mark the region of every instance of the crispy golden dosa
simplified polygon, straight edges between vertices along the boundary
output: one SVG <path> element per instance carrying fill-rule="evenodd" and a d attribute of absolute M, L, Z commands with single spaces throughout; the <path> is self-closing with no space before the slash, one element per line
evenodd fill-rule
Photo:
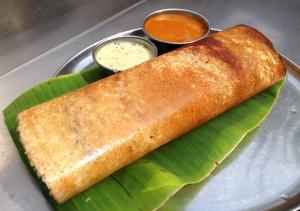
<path fill-rule="evenodd" d="M 109 175 L 155 149 L 209 120 L 270 86 L 285 75 L 285 67 L 280 55 L 276 53 L 269 40 L 259 32 L 247 26 L 239 25 L 213 35 L 196 43 L 168 53 L 125 71 L 79 89 L 22 112 L 18 116 L 19 130 L 22 143 L 32 166 L 48 187 L 51 194 L 57 202 L 61 203 Z"/>

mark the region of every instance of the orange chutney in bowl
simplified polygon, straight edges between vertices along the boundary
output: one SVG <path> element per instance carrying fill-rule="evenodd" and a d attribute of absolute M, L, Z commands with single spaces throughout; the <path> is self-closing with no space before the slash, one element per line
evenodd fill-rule
<path fill-rule="evenodd" d="M 152 36 L 151 37 L 160 41 L 164 41 L 168 42 L 179 43 L 190 42 L 198 39 L 205 35 L 208 31 L 208 26 L 200 20 L 190 16 L 183 14 L 162 13 L 164 14 L 159 14 L 151 17 L 146 21 L 144 25 L 144 29 L 148 35 Z"/>

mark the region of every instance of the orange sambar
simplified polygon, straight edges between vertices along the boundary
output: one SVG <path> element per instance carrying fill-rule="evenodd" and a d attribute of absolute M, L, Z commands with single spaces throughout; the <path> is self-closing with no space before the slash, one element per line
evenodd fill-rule
<path fill-rule="evenodd" d="M 168 13 L 164 14 L 160 14 L 149 18 L 146 22 L 144 26 L 144 30 L 153 38 L 162 41 L 178 43 L 188 42 L 196 40 L 200 38 L 206 34 L 208 30 L 207 25 L 202 22 L 202 21 L 190 16 L 182 14 L 171 14 Z"/>

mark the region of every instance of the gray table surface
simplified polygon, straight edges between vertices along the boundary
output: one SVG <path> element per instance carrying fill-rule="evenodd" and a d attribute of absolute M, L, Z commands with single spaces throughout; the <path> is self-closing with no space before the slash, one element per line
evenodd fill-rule
<path fill-rule="evenodd" d="M 104 21 L 138 1 L 138 0 L 60 0 L 51 1 L 43 0 L 39 1 L 25 0 L 26 1 L 12 0 L 8 1 L 0 0 L 0 76 L 16 67 L 58 45 L 83 32 L 89 28 Z M 214 1 L 192 0 L 152 0 L 145 3 L 134 11 L 130 16 L 135 18 L 127 18 L 126 22 L 122 22 L 121 28 L 119 24 L 114 25 L 114 28 L 124 29 L 136 28 L 140 23 L 140 19 L 150 11 L 157 9 L 169 7 L 176 7 L 192 9 L 206 16 L 213 27 L 222 29 L 235 24 L 242 23 L 249 24 L 263 31 L 274 43 L 279 50 L 300 65 L 300 1 L 294 0 L 274 0 L 264 1 L 254 0 L 250 1 L 244 0 L 218 0 Z M 117 30 L 110 29 L 104 33 L 100 33 L 98 37 L 116 32 Z"/>
<path fill-rule="evenodd" d="M 277 0 L 271 1 L 244 1 L 230 0 L 226 1 L 166 0 L 137 1 L 133 0 L 87 1 L 51 1 L 43 0 L 39 2 L 31 1 L 0 1 L 0 76 L 0 110 L 4 109 L 15 97 L 33 85 L 52 76 L 57 69 L 70 57 L 88 45 L 109 35 L 134 28 L 139 27 L 144 16 L 154 10 L 172 7 L 191 9 L 206 16 L 210 22 L 212 27 L 222 29 L 239 23 L 248 24 L 260 30 L 270 38 L 278 50 L 300 65 L 300 1 L 281 1 Z M 0 120 L 0 210 L 49 210 L 50 207 L 31 178 L 19 157 L 15 148 L 3 123 L 3 119 L 1 115 Z"/>

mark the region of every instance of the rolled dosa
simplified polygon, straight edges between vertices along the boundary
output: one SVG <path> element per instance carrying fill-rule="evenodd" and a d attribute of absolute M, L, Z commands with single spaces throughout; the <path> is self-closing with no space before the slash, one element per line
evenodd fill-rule
<path fill-rule="evenodd" d="M 47 186 L 54 199 L 59 203 L 63 202 L 94 184 L 102 179 L 146 154 L 207 121 L 265 89 L 273 84 L 285 75 L 285 67 L 280 55 L 276 53 L 269 40 L 259 32 L 252 28 L 242 25 L 238 25 L 210 36 L 198 42 L 170 52 L 127 70 L 81 88 L 24 111 L 18 115 L 18 129 L 21 141 L 30 163 Z"/>

